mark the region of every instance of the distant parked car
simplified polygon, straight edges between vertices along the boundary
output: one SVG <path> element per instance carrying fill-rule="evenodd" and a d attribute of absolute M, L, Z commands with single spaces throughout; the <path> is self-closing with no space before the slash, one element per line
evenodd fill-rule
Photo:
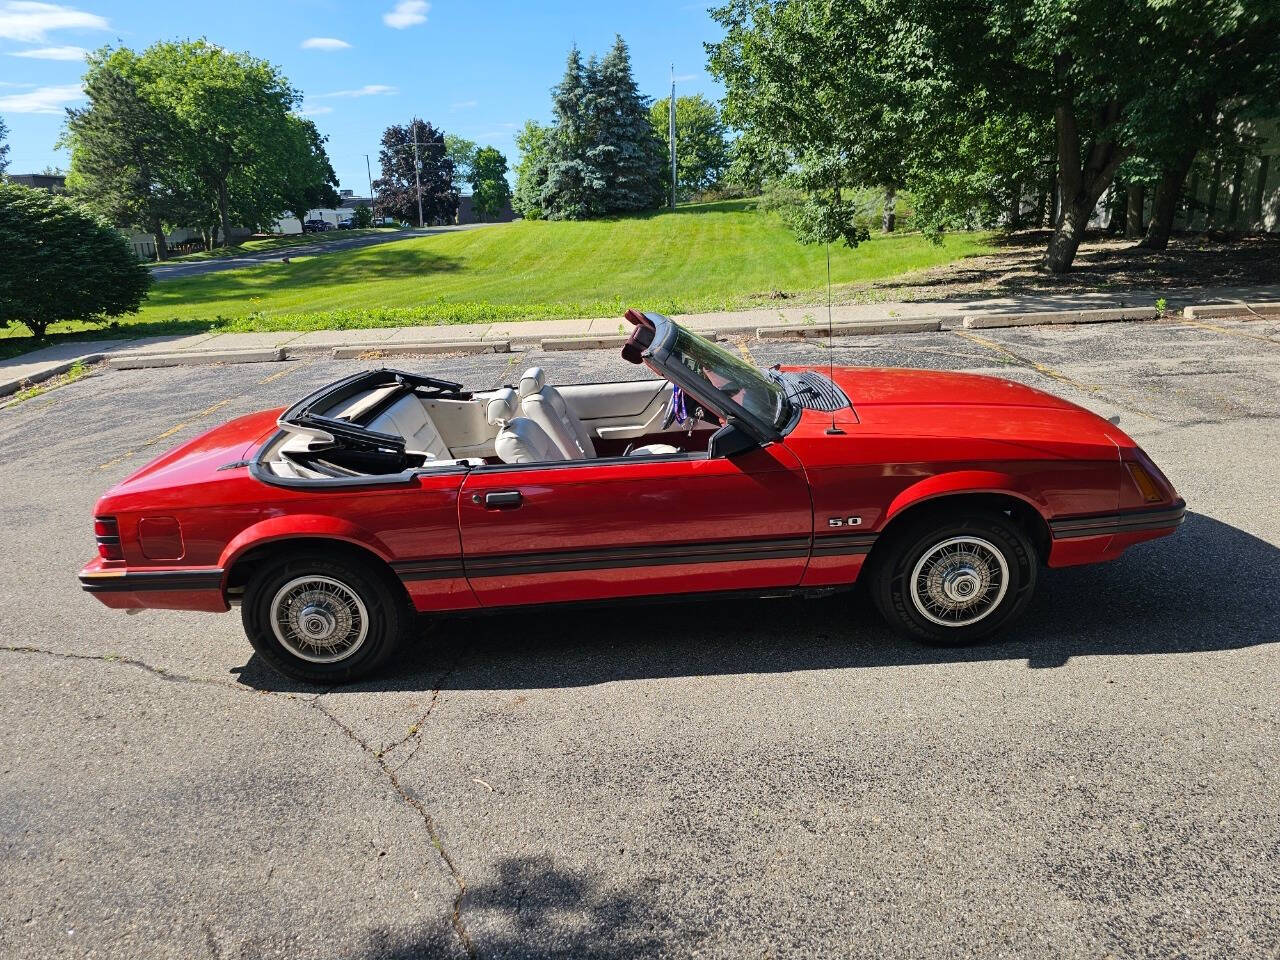
<path fill-rule="evenodd" d="M 353 220 L 348 218 L 338 222 L 337 227 L 340 230 L 349 230 L 354 228 L 354 224 Z"/>
<path fill-rule="evenodd" d="M 372 225 L 376 227 L 395 227 L 400 225 L 398 223 L 394 218 L 384 217 L 377 217 L 372 220 Z"/>
<path fill-rule="evenodd" d="M 303 222 L 302 229 L 303 233 L 312 232 L 323 232 L 334 229 L 332 224 L 322 219 L 311 219 Z"/>

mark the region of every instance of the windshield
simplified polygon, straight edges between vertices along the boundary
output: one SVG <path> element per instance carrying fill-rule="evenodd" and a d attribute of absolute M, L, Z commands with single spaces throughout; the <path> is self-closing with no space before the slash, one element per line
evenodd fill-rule
<path fill-rule="evenodd" d="M 677 335 L 670 356 L 671 361 L 681 363 L 695 375 L 704 379 L 754 416 L 780 430 L 790 418 L 790 409 L 786 394 L 780 386 L 760 372 L 757 368 L 700 336 L 677 326 Z"/>

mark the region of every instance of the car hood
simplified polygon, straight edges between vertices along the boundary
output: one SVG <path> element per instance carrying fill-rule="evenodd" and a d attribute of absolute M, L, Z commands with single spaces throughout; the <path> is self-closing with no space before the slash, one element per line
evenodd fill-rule
<path fill-rule="evenodd" d="M 876 436 L 988 440 L 1031 445 L 1050 455 L 1080 454 L 1080 448 L 1099 448 L 1099 453 L 1114 457 L 1116 446 L 1133 446 L 1133 442 L 1112 423 L 1068 401 L 1032 387 L 996 377 L 964 373 L 886 368 L 818 367 L 789 369 L 809 369 L 832 378 L 849 398 L 851 407 L 836 414 L 837 423 L 847 436 Z M 830 426 L 832 415 L 814 411 L 806 411 L 794 433 L 812 436 Z"/>
<path fill-rule="evenodd" d="M 193 483 L 207 481 L 216 477 L 221 467 L 245 459 L 264 438 L 276 429 L 276 420 L 282 411 L 277 409 L 258 412 L 237 418 L 205 432 L 154 459 L 127 477 L 106 493 L 104 500 L 120 493 L 132 493 L 180 487 Z"/>

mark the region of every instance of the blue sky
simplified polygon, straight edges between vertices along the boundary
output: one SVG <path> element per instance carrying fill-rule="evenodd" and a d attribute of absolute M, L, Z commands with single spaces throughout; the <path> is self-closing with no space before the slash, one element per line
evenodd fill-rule
<path fill-rule="evenodd" d="M 9 126 L 10 174 L 66 165 L 67 156 L 54 148 L 63 122 L 63 108 L 80 102 L 82 51 L 108 44 L 140 49 L 158 40 L 203 37 L 231 49 L 244 50 L 273 62 L 306 97 L 303 109 L 329 138 L 327 149 L 343 186 L 367 193 L 364 154 L 376 165 L 377 145 L 385 125 L 405 122 L 416 113 L 442 129 L 498 148 L 515 163 L 514 133 L 526 119 L 549 119 L 551 87 L 561 76 L 567 51 L 575 41 L 583 51 L 605 53 L 617 32 L 629 43 L 638 84 L 651 97 L 666 95 L 670 63 L 674 60 L 679 94 L 700 92 L 717 98 L 721 91 L 706 73 L 702 42 L 719 37 L 719 27 L 705 14 L 709 3 L 669 2 L 465 2 L 457 0 L 224 0 L 216 3 L 84 0 L 66 3 L 0 0 L 0 114 Z"/>

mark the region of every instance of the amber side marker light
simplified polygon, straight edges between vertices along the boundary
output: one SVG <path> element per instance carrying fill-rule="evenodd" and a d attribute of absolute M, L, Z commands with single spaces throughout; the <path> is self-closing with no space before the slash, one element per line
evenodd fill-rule
<path fill-rule="evenodd" d="M 1158 485 L 1149 473 L 1138 463 L 1131 462 L 1126 465 L 1136 485 L 1143 496 L 1146 502 L 1158 502 L 1162 500 L 1163 496 Z"/>
<path fill-rule="evenodd" d="M 95 517 L 94 522 L 94 531 L 99 554 L 103 560 L 123 560 L 124 558 L 119 532 L 118 521 L 113 517 Z"/>

